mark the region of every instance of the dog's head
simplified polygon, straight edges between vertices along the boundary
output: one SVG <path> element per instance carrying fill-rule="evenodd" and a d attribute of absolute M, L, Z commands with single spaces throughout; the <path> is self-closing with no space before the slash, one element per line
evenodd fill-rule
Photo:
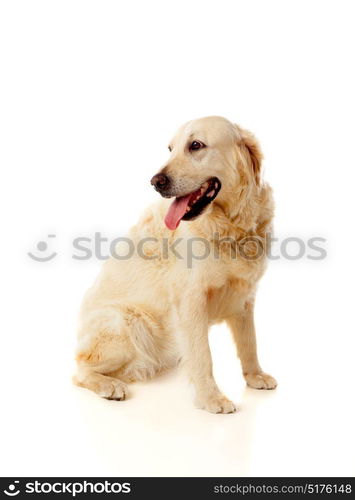
<path fill-rule="evenodd" d="M 208 117 L 191 121 L 182 126 L 175 135 L 169 145 L 171 155 L 167 164 L 151 179 L 151 183 L 162 196 L 167 198 L 175 197 L 165 218 L 165 222 L 168 228 L 172 230 L 177 228 L 181 220 L 192 220 L 200 216 L 205 210 L 217 197 L 221 203 L 231 198 L 241 185 L 256 189 L 260 184 L 260 173 L 262 156 L 257 142 L 252 134 L 236 125 L 221 117 Z"/>

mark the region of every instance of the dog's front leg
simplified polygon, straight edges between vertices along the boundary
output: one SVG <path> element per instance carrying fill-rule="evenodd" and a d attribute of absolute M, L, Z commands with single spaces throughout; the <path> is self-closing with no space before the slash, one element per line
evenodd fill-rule
<path fill-rule="evenodd" d="M 235 315 L 228 319 L 228 323 L 231 329 L 241 363 L 244 377 L 249 386 L 258 389 L 274 389 L 277 384 L 276 380 L 271 376 L 263 372 L 259 364 L 257 353 L 256 338 L 254 322 L 254 303 L 251 301 L 245 303 L 243 310 L 239 311 Z"/>
<path fill-rule="evenodd" d="M 205 298 L 199 296 L 198 291 L 197 294 L 188 294 L 182 301 L 178 312 L 181 320 L 182 356 L 187 373 L 195 388 L 196 392 L 196 406 L 213 413 L 231 413 L 235 411 L 233 403 L 224 396 L 218 388 L 213 376 L 212 361 L 208 338 L 208 321 Z"/>

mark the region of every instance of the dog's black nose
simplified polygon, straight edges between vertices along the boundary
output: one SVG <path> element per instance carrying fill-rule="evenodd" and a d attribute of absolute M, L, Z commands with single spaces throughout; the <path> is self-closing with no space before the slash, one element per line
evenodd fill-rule
<path fill-rule="evenodd" d="M 165 174 L 159 173 L 155 175 L 154 175 L 151 180 L 151 184 L 155 187 L 155 189 L 159 191 L 164 190 L 167 188 L 170 182 L 168 177 Z"/>

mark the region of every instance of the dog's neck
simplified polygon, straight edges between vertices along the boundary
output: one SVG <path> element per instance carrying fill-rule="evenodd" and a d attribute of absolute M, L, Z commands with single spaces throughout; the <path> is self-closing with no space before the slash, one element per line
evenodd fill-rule
<path fill-rule="evenodd" d="M 242 185 L 229 200 L 216 200 L 205 215 L 193 222 L 193 229 L 198 235 L 208 239 L 214 239 L 217 233 L 220 237 L 231 237 L 236 240 L 240 240 L 246 236 L 255 236 L 264 237 L 267 232 L 271 229 L 271 224 L 273 216 L 273 202 L 271 188 L 266 184 L 259 187 L 254 186 L 250 189 Z"/>

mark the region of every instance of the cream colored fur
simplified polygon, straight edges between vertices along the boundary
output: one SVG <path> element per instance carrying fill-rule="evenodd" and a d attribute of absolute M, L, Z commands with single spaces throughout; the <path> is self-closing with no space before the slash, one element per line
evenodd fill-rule
<path fill-rule="evenodd" d="M 217 197 L 198 218 L 192 221 L 182 221 L 176 231 L 169 231 L 164 224 L 164 217 L 172 200 L 163 199 L 147 210 L 129 235 L 136 244 L 145 237 L 156 237 L 158 241 L 146 241 L 144 248 L 147 259 L 136 254 L 126 261 L 112 258 L 105 263 L 95 284 L 87 293 L 82 306 L 78 339 L 76 383 L 110 399 L 125 399 L 128 382 L 146 378 L 181 361 L 195 388 L 197 406 L 215 413 L 229 413 L 235 410 L 234 404 L 222 394 L 215 382 L 208 340 L 209 325 L 226 320 L 231 330 L 247 384 L 257 389 L 271 389 L 277 386 L 275 380 L 261 370 L 257 356 L 253 312 L 257 283 L 265 269 L 266 233 L 270 231 L 273 212 L 271 188 L 261 180 L 261 152 L 253 135 L 221 117 L 208 117 L 189 122 L 180 128 L 170 144 L 172 156 L 162 170 L 173 180 L 174 196 L 181 196 L 197 189 L 210 177 L 218 177 L 223 185 Z M 182 260 L 171 254 L 166 259 L 159 243 L 166 237 L 172 242 L 181 237 L 185 243 L 189 238 L 198 237 L 208 240 L 214 248 L 219 245 L 219 259 L 212 255 L 205 259 L 195 260 L 189 268 L 186 251 Z M 262 243 L 263 255 L 257 259 L 231 258 L 231 241 L 242 242 L 246 236 L 257 237 Z M 193 140 L 202 141 L 207 147 L 195 153 L 189 152 L 188 145 Z M 226 241 L 219 244 L 216 240 L 216 233 Z M 194 246 L 194 253 L 198 253 L 198 241 Z"/>

